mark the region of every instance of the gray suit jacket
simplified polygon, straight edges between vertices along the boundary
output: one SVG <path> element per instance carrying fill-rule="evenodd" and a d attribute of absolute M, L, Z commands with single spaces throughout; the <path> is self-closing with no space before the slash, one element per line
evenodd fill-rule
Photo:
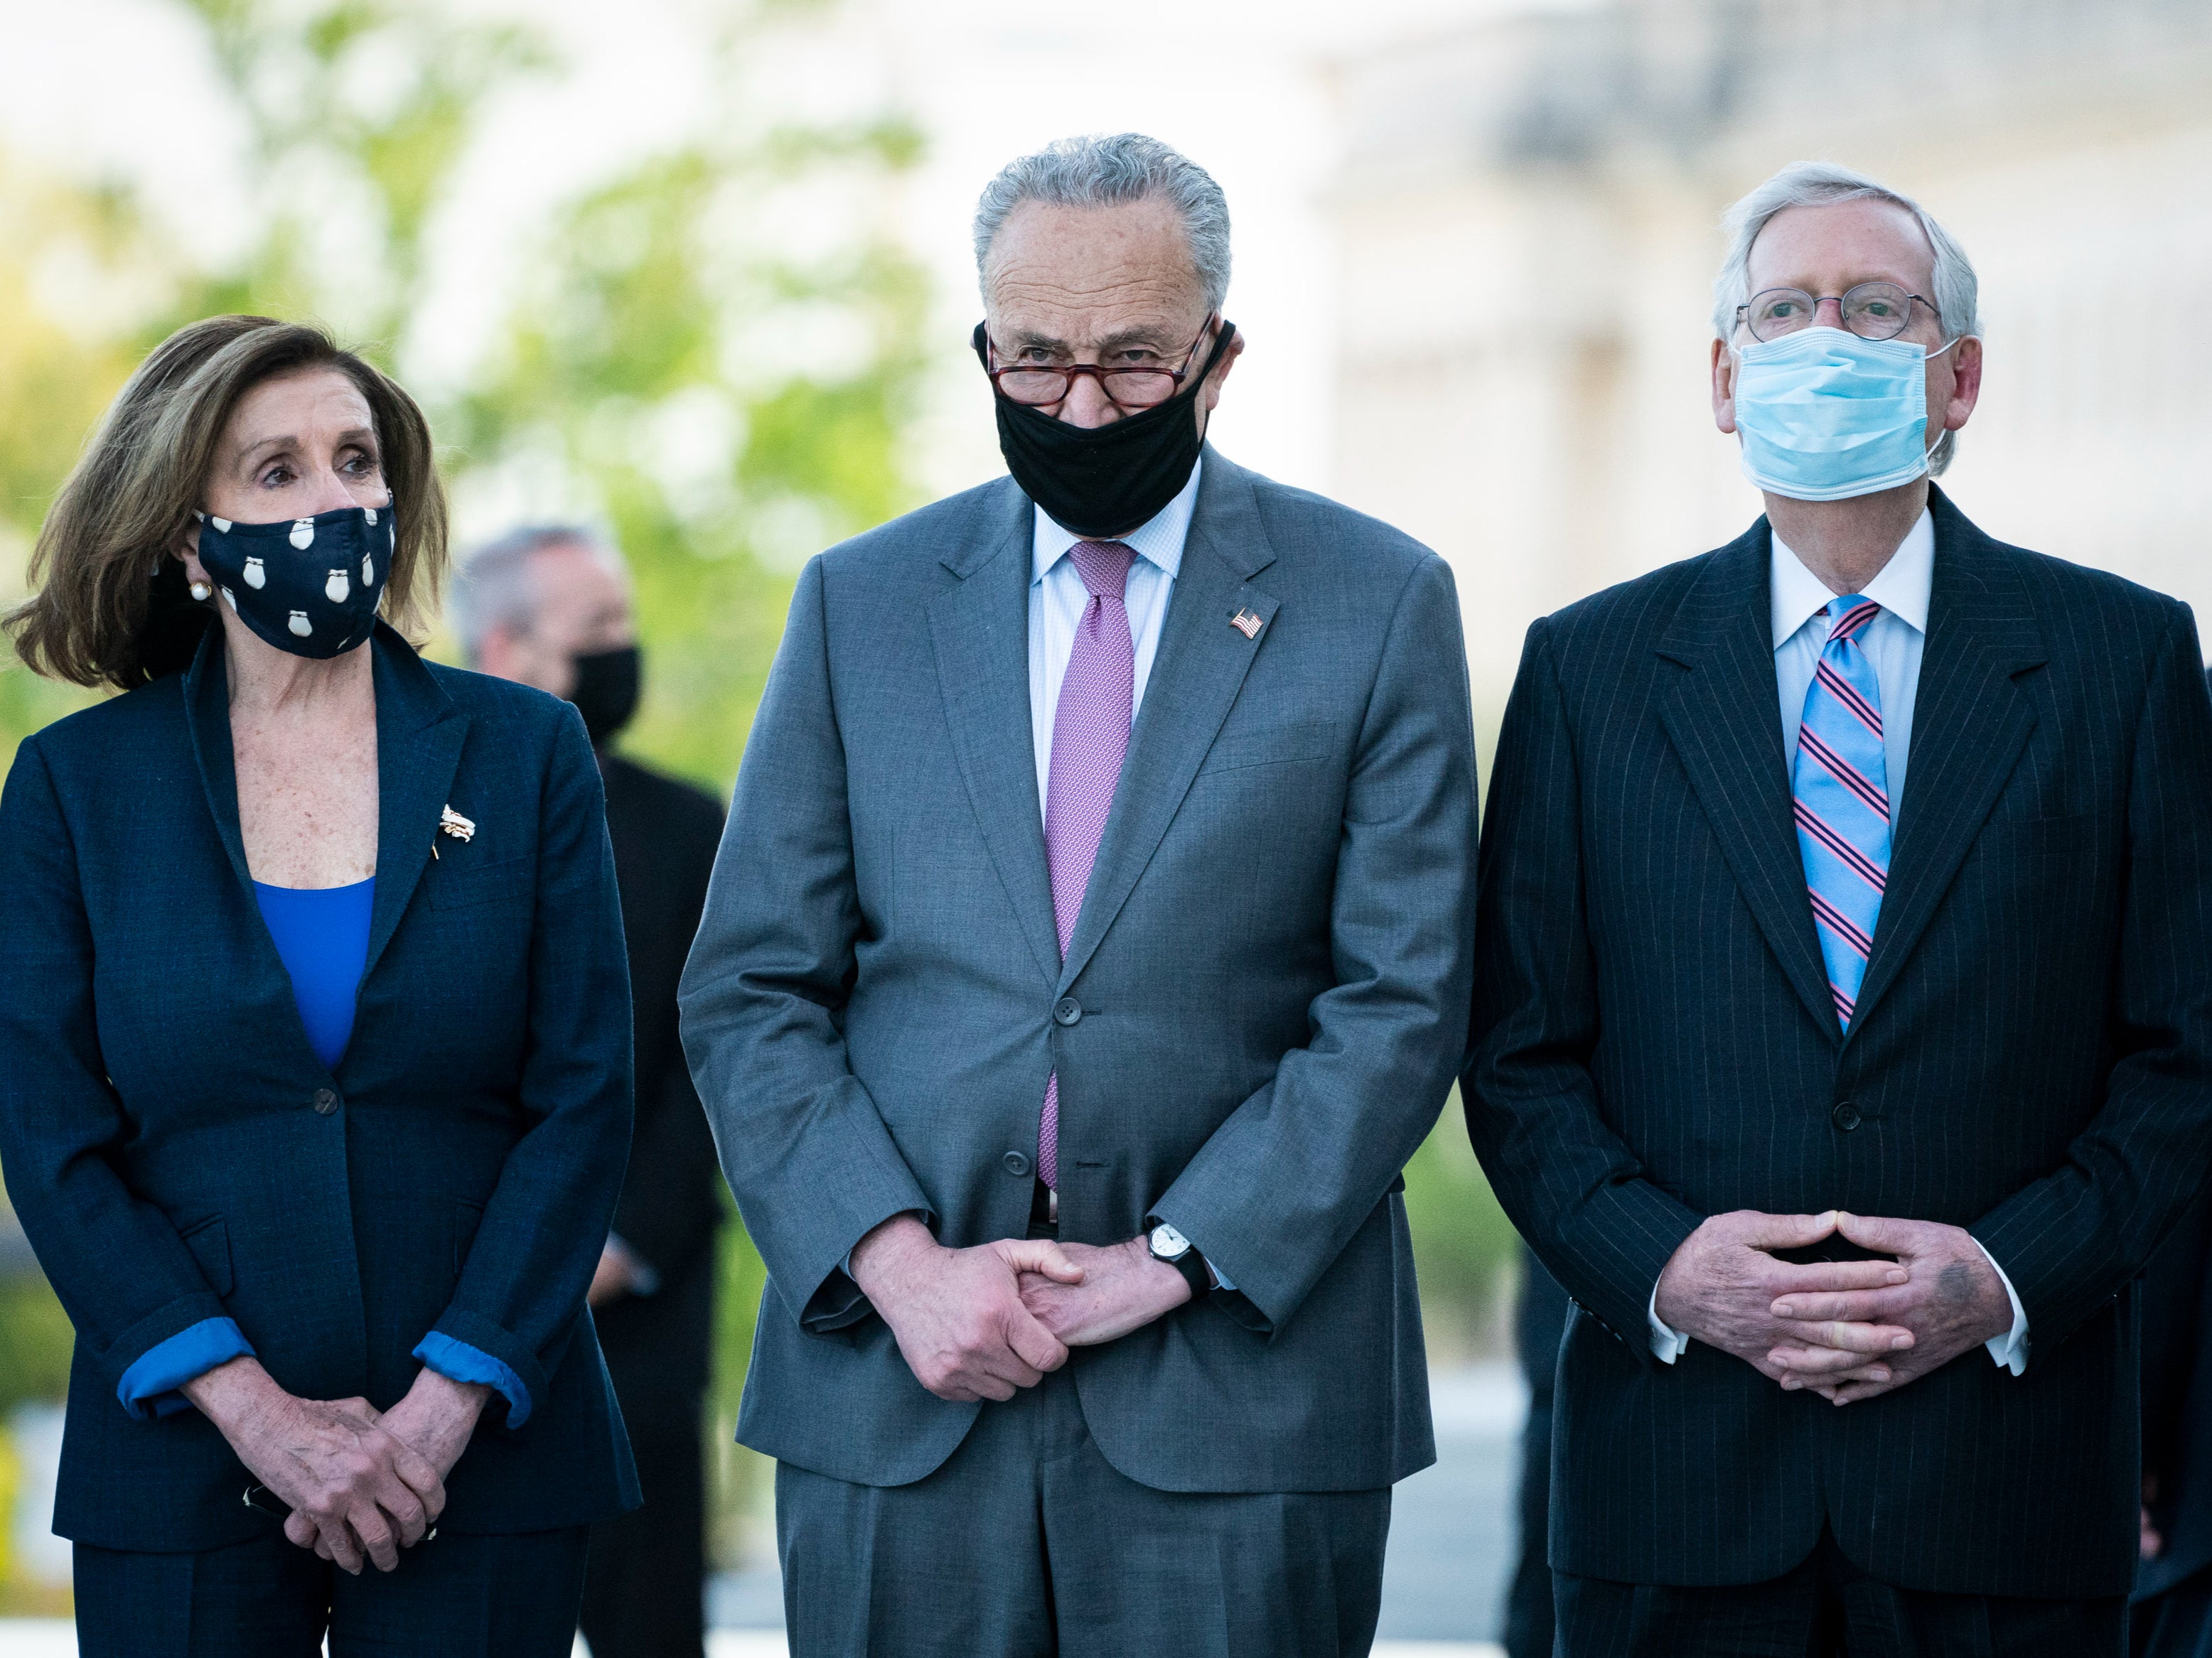
<path fill-rule="evenodd" d="M 1328 501 L 1274 484 L 1209 452 L 1187 550 L 1079 926 L 1063 963 L 1057 945 L 1031 747 L 1026 637 L 1032 507 L 1006 477 L 921 510 L 826 552 L 806 568 L 747 750 L 704 920 L 681 989 L 684 1041 L 732 1187 L 769 1272 L 738 1436 L 762 1452 L 849 1482 L 903 1485 L 938 1468 L 984 1408 L 929 1395 L 841 1264 L 866 1232 L 897 1212 L 923 1211 L 943 1243 L 966 1247 L 1025 1232 L 1041 1100 L 1049 1072 L 1060 1076 L 1061 1237 L 1101 1246 L 1136 1235 L 1150 1213 L 1175 1223 L 1236 1285 L 1071 1362 L 1091 1433 L 1117 1469 L 1153 1488 L 1199 1491 L 1364 1490 L 1391 1483 L 1432 1461 L 1423 1343 L 1399 1171 L 1437 1118 L 1464 1046 L 1472 944 L 1474 762 L 1459 610 L 1447 567 L 1404 536 Z M 1241 610 L 1262 620 L 1256 639 L 1231 623 Z"/>

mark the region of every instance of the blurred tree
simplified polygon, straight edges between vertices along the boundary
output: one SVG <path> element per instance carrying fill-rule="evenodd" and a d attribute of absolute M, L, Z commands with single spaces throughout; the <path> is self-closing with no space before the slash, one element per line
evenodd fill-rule
<path fill-rule="evenodd" d="M 915 503 L 899 444 L 926 367 L 924 277 L 889 228 L 890 196 L 921 154 L 915 130 L 899 118 L 787 121 L 770 86 L 777 36 L 835 11 L 838 0 L 730 0 L 709 79 L 721 99 L 691 140 L 627 163 L 550 216 L 474 360 L 433 364 L 421 335 L 428 296 L 441 275 L 436 221 L 491 101 L 553 66 L 544 46 L 524 29 L 455 20 L 426 0 L 171 0 L 203 27 L 223 96 L 243 118 L 252 232 L 220 268 L 195 265 L 125 188 L 65 187 L 0 167 L 0 598 L 13 595 L 40 519 L 93 422 L 147 348 L 185 320 L 234 309 L 322 318 L 410 381 L 429 407 L 463 525 L 580 515 L 602 520 L 632 560 L 650 658 L 646 703 L 629 740 L 640 753 L 725 791 L 734 774 L 801 560 Z M 1408 1170 L 1407 1203 L 1440 1355 L 1486 1345 L 1511 1240 L 1451 1108 Z M 730 1228 L 716 1394 L 724 1558 L 737 1552 L 759 1465 L 729 1442 L 763 1276 L 757 1255 Z M 0 1398 L 58 1391 L 67 1367 L 67 1324 L 37 1280 L 0 1290 Z M 85 699 L 10 665 L 0 671 L 0 750 Z"/>
<path fill-rule="evenodd" d="M 434 223 L 492 99 L 552 66 L 547 48 L 524 28 L 456 19 L 425 0 L 174 0 L 202 26 L 222 95 L 245 122 L 244 188 L 254 220 L 239 255 L 217 269 L 195 266 L 162 242 L 131 193 L 1 180 L 0 260 L 0 589 L 16 591 L 39 520 L 92 422 L 146 348 L 186 319 L 229 310 L 321 318 L 411 383 L 432 415 L 460 521 L 580 515 L 604 522 L 633 562 L 651 666 L 635 749 L 726 792 L 804 556 L 915 503 L 897 440 L 923 370 L 924 278 L 889 230 L 890 194 L 921 154 L 915 131 L 900 120 L 786 121 L 766 80 L 782 32 L 802 31 L 835 12 L 837 0 L 732 0 L 713 36 L 714 107 L 694 139 L 601 179 L 544 223 L 487 347 L 474 361 L 425 368 L 419 336 L 427 297 L 441 276 Z M 716 1410 L 726 1445 L 762 1278 L 757 1256 L 732 1228 Z M 41 1285 L 0 1306 L 24 1388 L 53 1387 L 67 1334 Z M 10 666 L 0 675 L 0 740 L 7 746 L 84 699 Z M 40 276 L 56 266 L 100 270 L 137 302 L 87 317 L 74 290 Z M 736 1455 L 724 1457 L 726 1495 L 737 1500 L 757 1472 Z"/>

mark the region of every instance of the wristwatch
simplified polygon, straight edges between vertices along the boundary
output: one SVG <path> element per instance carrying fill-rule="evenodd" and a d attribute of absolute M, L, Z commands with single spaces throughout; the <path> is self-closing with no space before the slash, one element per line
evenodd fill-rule
<path fill-rule="evenodd" d="M 1147 1249 L 1152 1257 L 1175 1267 L 1189 1284 L 1193 1301 L 1205 1297 L 1212 1289 L 1212 1278 L 1200 1254 L 1183 1235 L 1167 1223 L 1157 1223 L 1146 1235 Z"/>

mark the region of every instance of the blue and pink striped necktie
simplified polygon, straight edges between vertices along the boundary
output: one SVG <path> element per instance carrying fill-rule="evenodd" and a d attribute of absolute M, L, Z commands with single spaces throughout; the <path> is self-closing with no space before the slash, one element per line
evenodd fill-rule
<path fill-rule="evenodd" d="M 1881 606 L 1860 596 L 1836 598 L 1826 609 L 1832 625 L 1805 700 L 1793 773 L 1794 814 L 1818 935 L 1839 1023 L 1849 1029 L 1868 963 L 1890 865 L 1892 820 L 1877 677 L 1856 636 L 1881 613 Z"/>

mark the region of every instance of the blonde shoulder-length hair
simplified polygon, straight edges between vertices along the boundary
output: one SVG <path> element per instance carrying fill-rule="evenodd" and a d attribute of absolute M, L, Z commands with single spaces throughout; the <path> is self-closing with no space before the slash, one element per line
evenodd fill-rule
<path fill-rule="evenodd" d="M 37 673 L 79 683 L 131 689 L 182 665 L 187 647 L 213 620 L 211 607 L 187 597 L 175 550 L 201 502 L 228 421 L 242 397 L 265 380 L 324 368 L 349 377 L 369 405 L 399 532 L 381 610 L 402 631 L 417 631 L 434 604 L 447 562 L 447 509 L 428 422 L 416 402 L 389 377 L 315 326 L 244 314 L 206 319 L 176 331 L 151 353 L 118 393 L 46 515 L 29 566 L 33 595 L 3 618 L 21 659 Z"/>

